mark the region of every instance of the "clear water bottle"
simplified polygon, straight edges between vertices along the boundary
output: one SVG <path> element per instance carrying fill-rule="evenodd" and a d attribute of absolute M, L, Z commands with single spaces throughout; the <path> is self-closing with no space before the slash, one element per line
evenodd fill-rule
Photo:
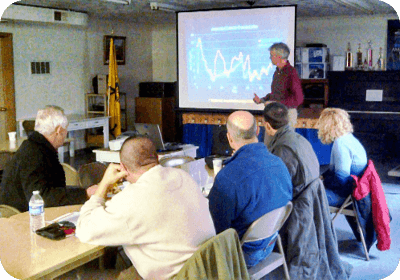
<path fill-rule="evenodd" d="M 34 232 L 38 229 L 43 227 L 45 226 L 44 211 L 44 202 L 38 191 L 33 191 L 33 194 L 29 202 L 30 227 L 31 231 Z"/>

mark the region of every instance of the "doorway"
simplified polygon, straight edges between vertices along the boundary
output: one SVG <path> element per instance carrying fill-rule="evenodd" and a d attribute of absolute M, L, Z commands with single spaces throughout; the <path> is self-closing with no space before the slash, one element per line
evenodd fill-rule
<path fill-rule="evenodd" d="M 13 48 L 12 33 L 0 33 L 0 143 L 8 139 L 7 132 L 16 131 L 16 116 L 15 99 L 14 78 L 13 55 Z"/>

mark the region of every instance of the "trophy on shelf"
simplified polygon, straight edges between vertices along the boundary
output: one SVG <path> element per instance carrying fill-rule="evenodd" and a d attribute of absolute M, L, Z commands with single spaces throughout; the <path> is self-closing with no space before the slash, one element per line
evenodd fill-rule
<path fill-rule="evenodd" d="M 364 60 L 364 61 L 362 70 L 367 71 L 368 69 L 368 62 L 366 57 Z"/>
<path fill-rule="evenodd" d="M 371 40 L 370 39 L 368 42 L 367 56 L 368 70 L 373 70 L 373 56 L 372 58 L 373 52 L 371 44 L 372 44 Z"/>
<path fill-rule="evenodd" d="M 361 47 L 361 43 L 359 43 L 359 45 L 357 55 L 357 68 L 358 70 L 362 70 L 363 66 L 362 54 Z"/>
<path fill-rule="evenodd" d="M 385 63 L 384 59 L 382 55 L 382 47 L 380 47 L 379 51 L 379 55 L 376 65 L 376 70 L 379 70 L 384 71 L 385 69 Z"/>
<path fill-rule="evenodd" d="M 348 44 L 346 54 L 346 70 L 352 70 L 353 68 L 353 55 L 351 51 L 350 41 L 349 43 L 348 41 Z"/>

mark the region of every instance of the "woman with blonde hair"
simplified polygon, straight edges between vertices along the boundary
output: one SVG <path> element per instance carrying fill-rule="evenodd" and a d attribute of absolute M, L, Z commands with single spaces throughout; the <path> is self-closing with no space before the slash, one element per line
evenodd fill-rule
<path fill-rule="evenodd" d="M 364 148 L 357 138 L 352 134 L 353 130 L 349 114 L 344 110 L 337 108 L 326 108 L 321 113 L 318 123 L 318 136 L 322 143 L 327 144 L 333 143 L 330 160 L 329 170 L 323 174 L 323 179 L 329 204 L 331 206 L 340 206 L 351 193 L 353 189 L 354 182 L 351 175 L 359 176 L 363 172 L 367 165 L 367 156 Z"/>

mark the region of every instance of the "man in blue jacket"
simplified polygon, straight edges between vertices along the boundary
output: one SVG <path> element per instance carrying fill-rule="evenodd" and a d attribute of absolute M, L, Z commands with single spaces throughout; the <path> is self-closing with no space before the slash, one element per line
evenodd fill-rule
<path fill-rule="evenodd" d="M 263 143 L 258 143 L 258 128 L 255 118 L 251 113 L 244 111 L 236 111 L 229 116 L 227 122 L 227 137 L 230 145 L 234 152 L 233 156 L 225 162 L 225 166 L 217 175 L 209 195 L 209 206 L 217 234 L 229 228 L 234 228 L 241 238 L 252 223 L 263 215 L 288 203 L 292 198 L 292 186 L 290 174 L 282 160 L 278 157 L 270 153 Z M 243 249 L 247 266 L 252 267 L 270 254 L 274 246 L 277 233 L 270 238 L 255 242 L 245 243 Z"/>

